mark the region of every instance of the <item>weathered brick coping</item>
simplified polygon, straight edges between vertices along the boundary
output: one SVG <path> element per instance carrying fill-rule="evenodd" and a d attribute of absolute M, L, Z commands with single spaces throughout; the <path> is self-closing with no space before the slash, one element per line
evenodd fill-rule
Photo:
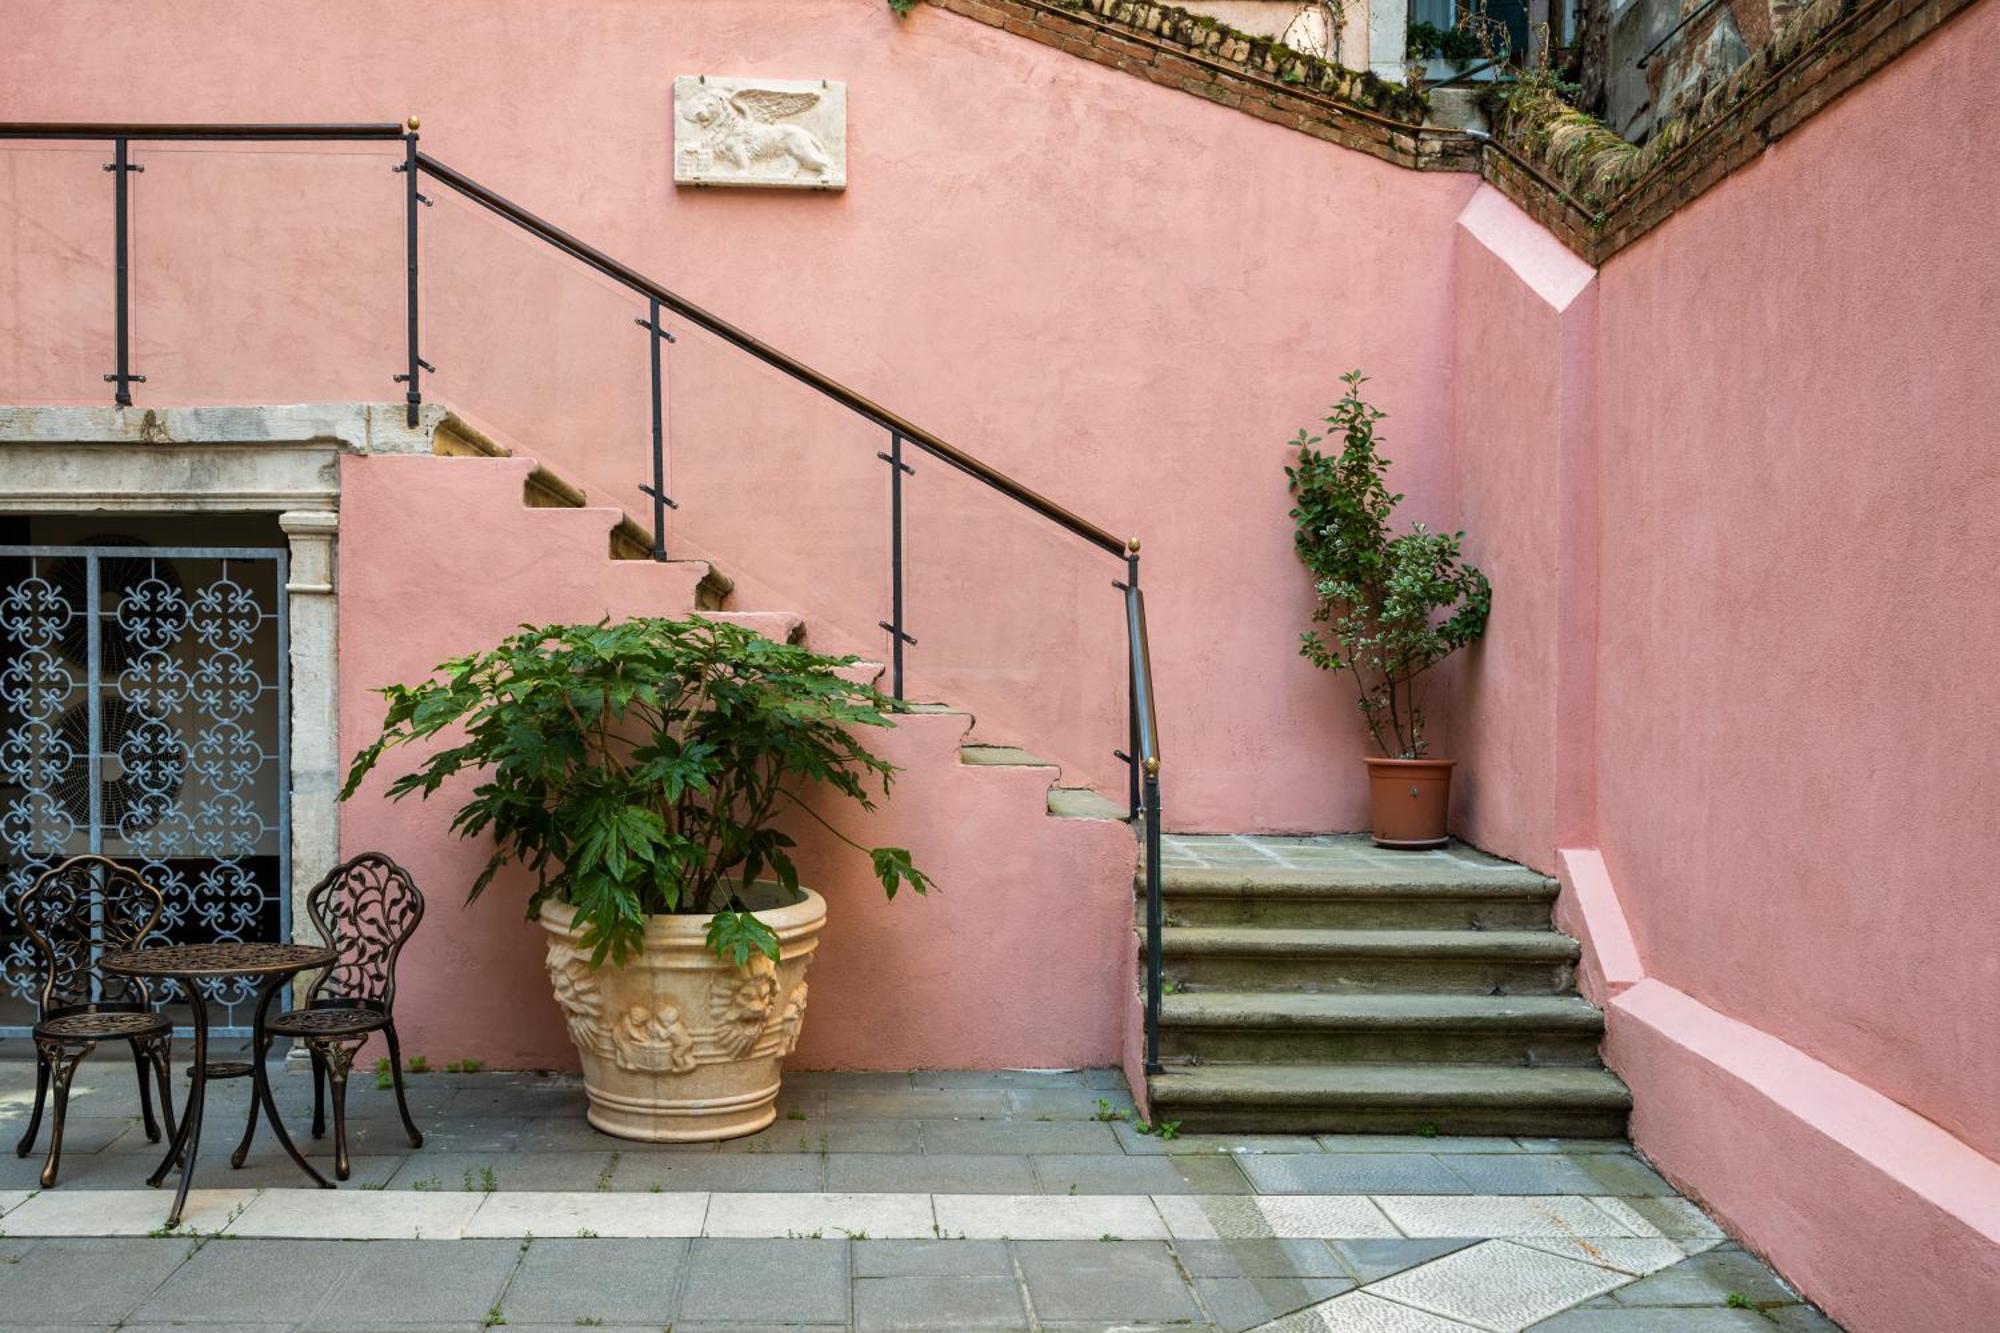
<path fill-rule="evenodd" d="M 887 1193 L 559 1192 L 548 1191 L 432 1192 L 345 1188 L 329 1191 L 310 1189 L 194 1189 L 177 1235 L 307 1239 L 662 1238 L 801 1238 L 1081 1240 L 1412 1239 L 1472 1236 L 1526 1240 L 1586 1238 L 1648 1244 L 1642 1258 L 1648 1272 L 1723 1242 L 1723 1232 L 1690 1202 L 1668 1198 L 1643 1200 L 1664 1228 L 1623 1198 L 1573 1195 L 1044 1195 Z M 8 1238 L 158 1236 L 169 1196 L 158 1190 L 61 1189 L 0 1194 L 0 1229 Z"/>
<path fill-rule="evenodd" d="M 1476 170 L 1477 141 L 1459 132 L 1421 127 L 1426 101 L 1406 88 L 1311 57 L 1148 0 L 935 0 L 937 6 L 1161 85 L 1201 97 L 1300 132 L 1416 169 Z"/>
<path fill-rule="evenodd" d="M 1421 125 L 1425 100 L 1408 90 L 1240 33 L 1156 0 L 931 0 L 939 7 L 1291 129 L 1413 169 L 1477 172 L 1592 264 L 1599 264 L 1644 235 L 1855 85 L 1978 0 L 1865 0 L 1745 89 L 1649 172 L 1608 203 L 1580 199 L 1515 145 Z"/>

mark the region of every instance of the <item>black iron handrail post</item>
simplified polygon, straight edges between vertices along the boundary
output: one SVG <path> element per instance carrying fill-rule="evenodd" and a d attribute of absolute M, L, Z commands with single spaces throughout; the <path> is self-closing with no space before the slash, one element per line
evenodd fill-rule
<path fill-rule="evenodd" d="M 1145 760 L 1144 797 L 1144 821 L 1147 921 L 1147 971 L 1144 1069 L 1148 1074 L 1160 1072 L 1159 1029 L 1163 987 L 1163 897 L 1161 855 L 1161 806 L 1158 757 Z"/>
<path fill-rule="evenodd" d="M 404 161 L 391 169 L 405 175 L 406 233 L 406 370 L 392 378 L 406 386 L 406 423 L 413 430 L 418 424 L 422 399 L 419 372 L 436 369 L 420 357 L 418 207 L 432 202 L 418 190 L 417 150 L 419 119 L 412 115 L 402 136 L 405 150 Z"/>
<path fill-rule="evenodd" d="M 1141 794 L 1135 798 L 1135 818 L 1142 820 L 1146 898 L 1146 967 L 1144 1009 L 1145 1041 L 1144 1066 L 1147 1073 L 1160 1071 L 1158 1026 L 1163 992 L 1163 930 L 1164 919 L 1161 856 L 1161 803 L 1159 777 L 1160 761 L 1150 662 L 1150 650 L 1143 596 L 1135 581 L 1126 585 L 1128 648 L 1134 724 L 1132 743 Z M 1131 558 L 1136 562 L 1136 541 Z"/>
<path fill-rule="evenodd" d="M 105 381 L 114 383 L 114 401 L 119 406 L 130 406 L 133 402 L 129 387 L 132 382 L 144 382 L 145 377 L 130 372 L 129 302 L 130 298 L 129 261 L 130 210 L 129 175 L 145 169 L 129 161 L 129 138 L 114 137 L 114 160 L 104 168 L 114 174 L 115 264 L 115 372 L 104 376 Z"/>
<path fill-rule="evenodd" d="M 1136 657 L 1134 657 L 1135 670 L 1128 673 L 1128 726 L 1127 749 L 1118 756 L 1125 760 L 1128 774 L 1128 804 L 1131 818 L 1138 819 L 1141 815 L 1139 688 L 1136 673 Z M 1124 588 L 1129 592 L 1139 589 L 1139 539 L 1133 538 L 1128 541 L 1126 554 L 1127 576 Z M 1136 653 L 1136 645 L 1128 645 L 1132 652 Z"/>
<path fill-rule="evenodd" d="M 917 641 L 905 631 L 905 614 L 903 478 L 914 473 L 914 469 L 903 461 L 903 436 L 899 431 L 891 430 L 891 451 L 876 455 L 890 467 L 891 619 L 877 624 L 890 634 L 892 697 L 899 702 L 905 699 L 904 653 L 905 645 L 915 645 Z"/>
<path fill-rule="evenodd" d="M 653 540 L 651 558 L 657 562 L 664 562 L 668 559 L 665 538 L 666 510 L 679 508 L 665 491 L 665 454 L 663 404 L 664 391 L 661 341 L 673 342 L 676 338 L 661 324 L 661 304 L 657 297 L 649 297 L 648 316 L 634 321 L 649 331 L 650 406 L 652 481 L 650 486 L 641 485 L 640 490 L 651 497 L 653 510 Z"/>

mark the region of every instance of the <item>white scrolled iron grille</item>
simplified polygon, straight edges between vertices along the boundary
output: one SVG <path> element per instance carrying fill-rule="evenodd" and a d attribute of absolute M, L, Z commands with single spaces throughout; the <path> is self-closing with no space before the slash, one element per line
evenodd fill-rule
<path fill-rule="evenodd" d="M 286 552 L 282 549 L 158 547 L 112 540 L 83 546 L 0 546 L 0 1037 L 27 1034 L 40 978 L 13 908 L 17 896 L 37 875 L 69 856 L 93 851 L 132 866 L 164 893 L 165 909 L 151 943 L 289 939 L 290 901 Z M 255 990 L 236 979 L 203 983 L 214 1034 L 247 1035 Z M 187 1004 L 169 985 L 154 996 L 185 1025 Z"/>

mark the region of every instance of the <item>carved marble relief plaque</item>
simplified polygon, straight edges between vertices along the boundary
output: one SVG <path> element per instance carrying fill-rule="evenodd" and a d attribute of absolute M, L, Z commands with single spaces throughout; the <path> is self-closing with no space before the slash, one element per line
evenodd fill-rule
<path fill-rule="evenodd" d="M 677 76 L 674 86 L 674 180 L 681 185 L 728 186 L 832 190 L 844 189 L 846 182 L 846 89 L 844 83 L 706 76 Z"/>

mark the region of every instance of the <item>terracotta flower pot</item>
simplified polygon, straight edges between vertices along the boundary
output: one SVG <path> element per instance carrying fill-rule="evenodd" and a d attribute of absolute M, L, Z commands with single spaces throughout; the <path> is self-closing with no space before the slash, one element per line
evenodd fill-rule
<path fill-rule="evenodd" d="M 1366 759 L 1370 780 L 1373 840 L 1376 846 L 1400 849 L 1428 849 L 1446 846 L 1450 783 L 1455 761 L 1447 759 L 1394 759 L 1370 757 Z"/>
<path fill-rule="evenodd" d="M 662 915 L 648 917 L 643 951 L 625 964 L 590 968 L 570 904 L 545 902 L 539 918 L 550 936 L 546 962 L 557 1001 L 579 1053 L 589 1100 L 588 1122 L 613 1136 L 650 1141 L 705 1141 L 748 1135 L 773 1123 L 784 1058 L 796 1045 L 808 996 L 804 977 L 827 913 L 823 898 L 807 889 L 791 896 L 775 883 L 759 883 L 745 897 L 754 914 L 773 929 L 781 942 L 778 963 L 756 954 L 742 969 L 716 958 L 704 942 L 708 916 Z"/>

